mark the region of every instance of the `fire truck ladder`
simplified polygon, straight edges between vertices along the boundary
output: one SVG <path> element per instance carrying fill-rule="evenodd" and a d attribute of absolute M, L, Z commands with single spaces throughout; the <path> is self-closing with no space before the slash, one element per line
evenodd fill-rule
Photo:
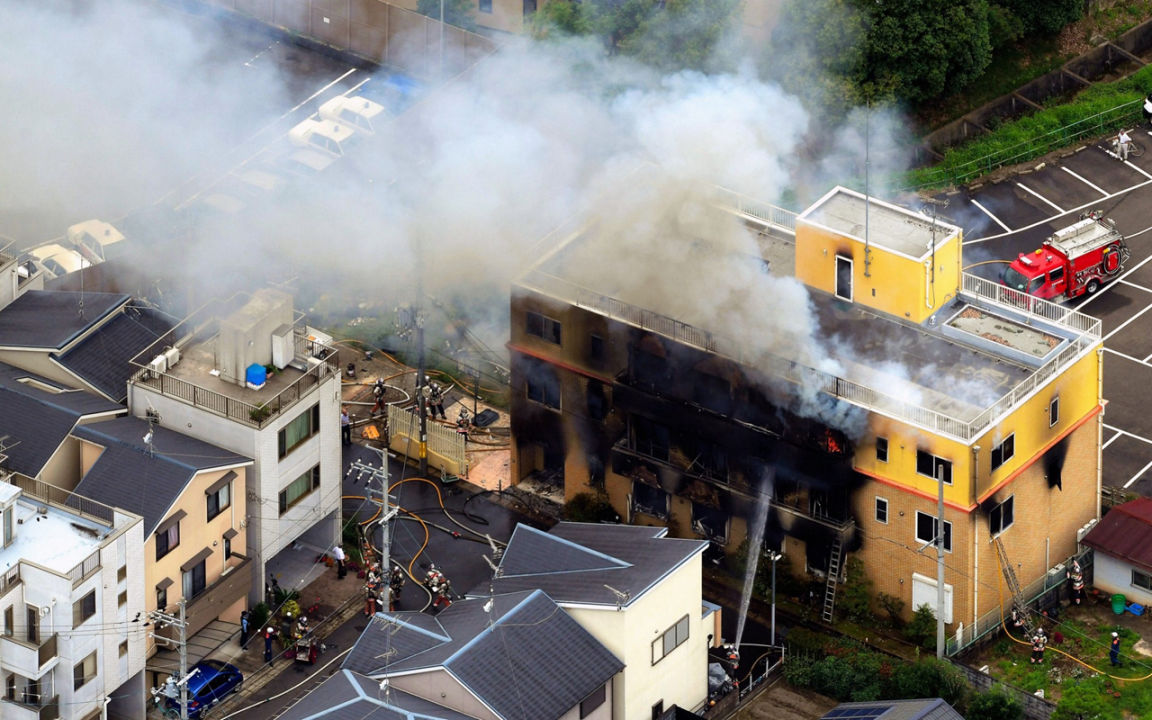
<path fill-rule="evenodd" d="M 1034 626 L 1017 578 L 1000 538 L 996 536 L 994 540 L 1002 572 L 1012 594 L 1012 607 L 1016 611 L 1015 616 L 1022 623 L 1018 626 L 1024 630 L 1025 639 L 1032 638 Z"/>
<path fill-rule="evenodd" d="M 831 623 L 833 619 L 837 584 L 840 571 L 842 552 L 842 542 L 841 535 L 837 534 L 832 546 L 829 560 L 822 618 L 824 622 Z"/>

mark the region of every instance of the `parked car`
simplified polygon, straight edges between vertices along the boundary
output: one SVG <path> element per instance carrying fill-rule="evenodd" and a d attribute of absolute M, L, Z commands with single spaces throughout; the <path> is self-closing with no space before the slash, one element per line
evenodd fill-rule
<path fill-rule="evenodd" d="M 49 279 L 55 279 L 90 266 L 94 264 L 82 256 L 79 251 L 57 243 L 50 243 L 30 249 L 27 254 L 30 261 Z"/>
<path fill-rule="evenodd" d="M 188 719 L 197 720 L 206 709 L 221 701 L 230 694 L 239 690 L 242 686 L 243 676 L 239 669 L 231 664 L 215 660 L 203 660 L 189 669 L 187 686 L 188 708 Z M 179 699 L 167 698 L 165 704 L 165 715 L 169 717 L 180 717 Z"/>
<path fill-rule="evenodd" d="M 341 95 L 332 98 L 321 105 L 318 112 L 320 119 L 334 121 L 349 126 L 360 132 L 370 135 L 376 133 L 377 125 L 389 117 L 385 112 L 385 108 L 381 105 L 363 97 L 354 96 L 350 97 Z"/>

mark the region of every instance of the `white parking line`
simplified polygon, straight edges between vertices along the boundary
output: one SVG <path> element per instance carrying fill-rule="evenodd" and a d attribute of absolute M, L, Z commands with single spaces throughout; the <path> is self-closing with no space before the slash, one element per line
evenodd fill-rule
<path fill-rule="evenodd" d="M 344 96 L 349 96 L 369 81 L 372 78 L 368 77 L 361 81 L 343 93 Z"/>
<path fill-rule="evenodd" d="M 1007 235 L 1013 231 L 998 218 L 994 215 L 980 203 L 976 199 L 971 199 L 972 204 L 974 205 L 1005 230 Z"/>
<path fill-rule="evenodd" d="M 294 112 L 332 87 L 357 70 L 353 68 L 334 80 L 314 93 L 306 99 L 280 117 L 283 118 Z"/>
<path fill-rule="evenodd" d="M 1105 196 L 1109 196 L 1109 193 L 1072 170 L 1065 166 L 1061 166 L 1061 169 L 1067 173 Z"/>
<path fill-rule="evenodd" d="M 1101 450 L 1105 449 L 1114 441 L 1119 438 L 1123 436 L 1123 432 L 1117 431 L 1106 441 L 1101 445 Z"/>
<path fill-rule="evenodd" d="M 1126 489 L 1132 485 L 1140 476 L 1152 466 L 1152 461 L 1147 464 L 1130 479 L 1122 486 Z"/>
<path fill-rule="evenodd" d="M 1121 429 L 1117 427 L 1106 424 L 1102 427 L 1117 433 L 1143 442 L 1152 446 L 1152 439 L 1145 438 L 1143 437 Z"/>
<path fill-rule="evenodd" d="M 1102 342 L 1107 340 L 1142 315 L 1152 309 L 1152 305 L 1148 305 L 1127 320 L 1122 323 L 1102 338 Z"/>
<path fill-rule="evenodd" d="M 1118 280 L 1116 284 L 1123 284 L 1147 292 L 1152 293 L 1152 289 L 1150 289 L 1141 285 L 1124 280 Z"/>
<path fill-rule="evenodd" d="M 1139 364 L 1152 368 L 1152 364 L 1143 361 L 1139 359 L 1108 347 L 1102 348 L 1105 352 L 1113 354 L 1133 362 Z"/>
<path fill-rule="evenodd" d="M 1125 160 L 1124 164 L 1130 167 L 1150 179 L 1152 179 L 1152 175 L 1146 172 L 1129 161 Z"/>
<path fill-rule="evenodd" d="M 1029 188 L 1021 183 L 1017 182 L 1016 185 L 1027 192 L 1044 202 L 1053 208 L 1059 213 L 1063 214 L 1065 211 L 1059 206 L 1049 200 L 1035 191 Z"/>

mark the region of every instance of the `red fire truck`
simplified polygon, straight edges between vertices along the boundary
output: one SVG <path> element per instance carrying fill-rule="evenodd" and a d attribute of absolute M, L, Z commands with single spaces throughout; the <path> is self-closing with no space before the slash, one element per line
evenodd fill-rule
<path fill-rule="evenodd" d="M 1040 298 L 1058 302 L 1097 292 L 1102 284 L 1117 277 L 1129 258 L 1130 252 L 1123 238 L 1110 220 L 1104 220 L 1100 211 L 1083 214 L 1078 222 L 1054 232 L 1034 253 L 1020 254 L 1003 273 L 1001 280 L 1004 285 Z"/>

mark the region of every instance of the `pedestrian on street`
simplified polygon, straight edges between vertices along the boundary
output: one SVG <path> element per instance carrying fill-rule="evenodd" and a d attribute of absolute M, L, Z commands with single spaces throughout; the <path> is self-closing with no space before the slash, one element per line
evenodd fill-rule
<path fill-rule="evenodd" d="M 346 446 L 351 445 L 351 422 L 348 410 L 345 406 L 342 410 L 340 418 L 342 437 L 342 444 Z"/>
<path fill-rule="evenodd" d="M 332 555 L 337 565 L 338 573 L 338 579 L 343 579 L 346 575 L 345 554 L 340 544 L 338 544 L 333 547 Z"/>
<path fill-rule="evenodd" d="M 267 663 L 271 663 L 273 659 L 273 655 L 272 644 L 275 631 L 274 627 L 268 627 L 265 632 L 265 642 L 264 661 Z"/>
<path fill-rule="evenodd" d="M 240 622 L 241 629 L 239 642 L 242 650 L 247 650 L 249 640 L 250 624 L 250 617 L 249 612 L 246 610 L 241 613 Z"/>
<path fill-rule="evenodd" d="M 1109 654 L 1110 661 L 1113 666 L 1120 666 L 1119 654 L 1120 650 L 1120 639 L 1117 632 L 1112 632 L 1112 637 Z"/>

